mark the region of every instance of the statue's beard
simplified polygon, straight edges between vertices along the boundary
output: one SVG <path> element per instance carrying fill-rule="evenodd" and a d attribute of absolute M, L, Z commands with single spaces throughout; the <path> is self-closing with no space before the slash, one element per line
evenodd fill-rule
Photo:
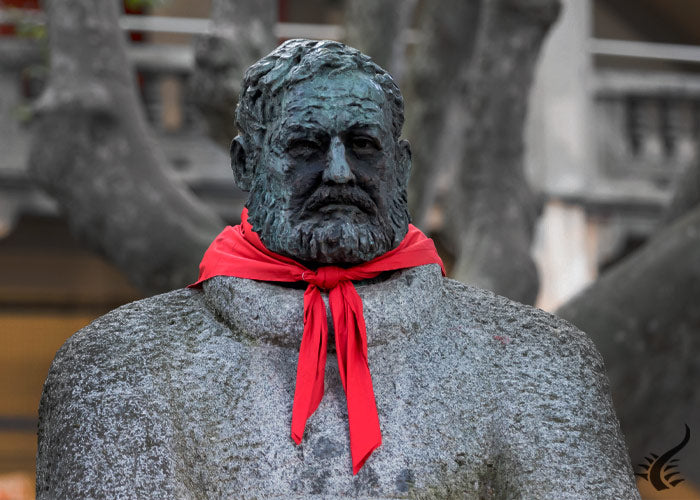
<path fill-rule="evenodd" d="M 398 246 L 407 232 L 409 221 L 405 193 L 398 193 L 389 201 L 387 210 L 381 211 L 370 201 L 374 210 L 364 201 L 358 199 L 352 204 L 362 208 L 347 207 L 324 213 L 314 201 L 319 199 L 315 193 L 298 209 L 291 209 L 288 203 L 272 194 L 268 184 L 266 189 L 252 189 L 247 203 L 250 223 L 268 249 L 277 253 L 291 257 L 308 265 L 354 265 L 368 261 Z"/>

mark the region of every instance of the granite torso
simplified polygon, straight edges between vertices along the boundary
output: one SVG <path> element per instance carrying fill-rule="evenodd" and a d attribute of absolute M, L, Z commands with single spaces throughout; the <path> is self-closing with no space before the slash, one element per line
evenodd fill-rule
<path fill-rule="evenodd" d="M 42 401 L 37 489 L 40 498 L 346 498 L 637 498 L 626 451 L 610 401 L 600 358 L 586 337 L 570 325 L 547 314 L 441 277 L 438 267 L 433 265 L 394 273 L 379 283 L 356 286 L 363 299 L 368 332 L 369 360 L 384 441 L 357 476 L 352 476 L 345 401 L 333 351 L 328 355 L 325 398 L 308 423 L 302 444 L 296 447 L 290 436 L 291 409 L 302 324 L 303 288 L 222 277 L 211 279 L 202 290 L 180 290 L 127 305 L 102 317 L 72 337 L 59 352 L 48 377 Z"/>

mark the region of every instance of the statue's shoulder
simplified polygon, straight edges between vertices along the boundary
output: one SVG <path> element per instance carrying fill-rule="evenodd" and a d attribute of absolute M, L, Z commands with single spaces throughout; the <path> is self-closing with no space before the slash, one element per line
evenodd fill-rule
<path fill-rule="evenodd" d="M 71 336 L 58 351 L 47 376 L 40 404 L 39 445 L 37 464 L 37 498 L 83 498 L 85 485 L 90 484 L 91 496 L 97 498 L 134 495 L 143 496 L 156 491 L 159 497 L 175 497 L 174 468 L 169 449 L 173 425 L 167 417 L 170 411 L 169 398 L 178 386 L 173 367 L 182 365 L 189 349 L 196 351 L 208 342 L 200 336 L 210 331 L 209 338 L 220 333 L 198 290 L 178 290 L 130 303 L 105 314 Z M 133 473 L 135 456 L 138 464 L 138 474 Z"/>
<path fill-rule="evenodd" d="M 478 339 L 498 353 L 502 351 L 516 353 L 523 358 L 529 357 L 528 366 L 537 361 L 573 364 L 586 364 L 598 373 L 604 373 L 602 358 L 589 337 L 576 327 L 563 319 L 540 309 L 519 303 L 485 290 L 467 285 L 451 279 L 445 278 L 443 282 L 443 302 L 449 314 L 455 321 L 454 329 L 464 333 L 461 337 L 465 342 L 473 342 Z"/>
<path fill-rule="evenodd" d="M 503 457 L 516 457 L 514 462 L 504 461 L 516 472 L 529 456 L 528 470 L 522 470 L 518 483 L 524 498 L 638 498 L 623 437 L 613 408 L 602 358 L 588 336 L 566 321 L 546 312 L 446 278 L 443 283 L 444 312 L 452 317 L 449 329 L 455 337 L 453 344 L 462 360 L 454 370 L 466 386 L 478 384 L 478 391 L 472 390 L 463 399 L 474 398 L 474 393 L 487 395 L 476 408 L 488 408 L 482 417 Z"/>
<path fill-rule="evenodd" d="M 94 344 L 111 351 L 119 351 L 131 345 L 162 340 L 178 333 L 183 334 L 193 325 L 199 326 L 210 316 L 200 291 L 195 289 L 179 289 L 125 304 L 99 317 L 69 338 L 59 352 L 73 350 L 82 346 L 86 348 Z"/>
<path fill-rule="evenodd" d="M 135 366 L 158 366 L 167 362 L 168 358 L 176 358 L 197 343 L 201 334 L 216 328 L 218 324 L 212 312 L 207 308 L 201 290 L 180 289 L 126 304 L 98 318 L 71 336 L 57 352 L 49 372 L 49 381 L 91 373 L 83 382 L 93 386 L 103 385 L 129 371 L 133 372 Z"/>

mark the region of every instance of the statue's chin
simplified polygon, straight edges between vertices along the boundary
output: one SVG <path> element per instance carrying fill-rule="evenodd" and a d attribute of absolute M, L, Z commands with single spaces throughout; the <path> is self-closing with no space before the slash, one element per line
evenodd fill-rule
<path fill-rule="evenodd" d="M 370 213 L 348 204 L 325 206 L 313 213 L 300 214 L 284 204 L 268 190 L 252 193 L 248 203 L 249 221 L 267 248 L 272 251 L 290 257 L 307 265 L 335 265 L 342 266 L 355 265 L 366 262 L 395 248 L 403 238 L 408 228 L 409 217 L 405 205 L 398 196 L 385 212 Z"/>
<path fill-rule="evenodd" d="M 356 218 L 320 217 L 299 222 L 289 221 L 285 216 L 281 216 L 270 210 L 264 211 L 265 217 L 258 217 L 256 211 L 250 209 L 249 221 L 267 248 L 272 251 L 290 257 L 307 264 L 334 265 L 354 265 L 368 261 L 394 248 L 399 242 L 395 240 L 396 228 L 378 221 L 368 221 L 358 222 Z"/>
<path fill-rule="evenodd" d="M 286 225 L 277 232 L 277 237 L 269 238 L 273 242 L 271 250 L 286 255 L 303 262 L 330 265 L 354 265 L 368 261 L 394 248 L 394 229 L 366 223 L 362 224 L 346 222 L 341 223 L 323 222 L 318 223 L 308 222 L 303 222 L 295 225 Z M 264 244 L 266 238 L 260 234 Z"/>

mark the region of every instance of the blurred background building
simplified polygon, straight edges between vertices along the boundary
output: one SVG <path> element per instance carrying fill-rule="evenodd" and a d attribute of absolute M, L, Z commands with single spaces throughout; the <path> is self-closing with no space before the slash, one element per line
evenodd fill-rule
<path fill-rule="evenodd" d="M 538 306 L 551 311 L 591 281 L 602 271 L 642 244 L 654 227 L 674 188 L 680 172 L 698 161 L 698 134 L 700 127 L 700 32 L 695 21 L 700 18 L 700 2 L 678 0 L 596 0 L 564 1 L 564 10 L 544 47 L 531 99 L 526 144 L 528 151 L 527 161 L 531 182 L 547 199 L 546 207 L 540 223 L 536 252 L 542 281 Z"/>
<path fill-rule="evenodd" d="M 680 172 L 698 159 L 700 113 L 700 2 L 693 0 L 564 0 L 562 13 L 543 50 L 532 94 L 526 139 L 528 175 L 544 204 L 534 249 L 542 282 L 538 306 L 551 311 L 648 238 L 668 200 Z M 102 313 L 141 296 L 110 263 L 82 248 L 73 237 L 55 202 L 32 184 L 25 170 L 30 141 L 27 122 L 33 100 L 40 94 L 46 74 L 43 16 L 35 0 L 0 0 L 0 253 L 0 499 L 31 495 L 35 455 L 37 410 L 42 384 L 55 351 L 70 335 Z M 127 1 L 122 25 L 131 40 L 129 54 L 138 74 L 138 81 L 149 120 L 173 167 L 172 175 L 184 179 L 193 191 L 230 223 L 236 222 L 244 196 L 233 186 L 227 153 L 204 135 L 202 120 L 188 98 L 188 83 L 194 63 L 192 35 L 208 30 L 209 1 L 167 0 L 153 2 Z M 343 0 L 280 0 L 276 35 L 281 39 L 297 37 L 343 39 Z"/>

